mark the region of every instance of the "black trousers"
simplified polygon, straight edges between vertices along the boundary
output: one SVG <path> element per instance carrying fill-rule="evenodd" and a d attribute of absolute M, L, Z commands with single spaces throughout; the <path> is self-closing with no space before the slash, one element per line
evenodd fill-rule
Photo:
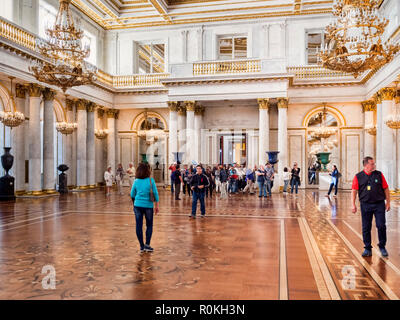
<path fill-rule="evenodd" d="M 373 216 L 375 215 L 375 222 L 378 233 L 379 245 L 378 243 L 379 248 L 385 248 L 387 240 L 386 229 L 386 223 L 385 210 L 386 212 L 385 204 L 385 200 L 377 203 L 370 203 L 362 202 L 360 203 L 362 220 L 362 228 L 363 240 L 365 248 L 370 250 L 372 248 L 371 241 L 371 233 Z"/>
<path fill-rule="evenodd" d="M 180 181 L 179 183 L 175 183 L 175 199 L 178 199 L 179 197 L 181 185 Z"/>

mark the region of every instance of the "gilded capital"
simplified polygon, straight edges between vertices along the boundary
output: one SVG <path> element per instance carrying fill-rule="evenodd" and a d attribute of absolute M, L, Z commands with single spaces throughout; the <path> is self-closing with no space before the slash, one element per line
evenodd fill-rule
<path fill-rule="evenodd" d="M 362 108 L 363 108 L 363 112 L 370 111 L 375 111 L 376 109 L 376 104 L 374 100 L 367 100 L 369 101 L 365 101 L 361 102 Z"/>
<path fill-rule="evenodd" d="M 168 102 L 167 101 L 168 107 L 170 111 L 174 111 L 174 112 L 178 111 L 179 103 L 178 101 L 169 101 Z"/>
<path fill-rule="evenodd" d="M 94 102 L 88 101 L 86 103 L 86 108 L 87 112 L 94 112 L 95 108 L 96 108 L 96 104 Z"/>
<path fill-rule="evenodd" d="M 195 110 L 195 115 L 202 115 L 200 116 L 204 115 L 205 108 L 202 106 L 196 105 Z"/>
<path fill-rule="evenodd" d="M 78 99 L 76 102 L 76 110 L 82 110 L 86 111 L 86 102 L 87 104 L 86 100 L 82 99 Z"/>
<path fill-rule="evenodd" d="M 17 82 L 16 87 L 16 97 L 18 98 L 25 99 L 26 97 L 26 93 L 28 89 L 25 85 L 19 84 Z"/>
<path fill-rule="evenodd" d="M 178 115 L 183 116 L 187 115 L 186 114 L 186 107 L 181 105 L 178 107 Z"/>
<path fill-rule="evenodd" d="M 400 104 L 400 92 L 399 90 L 395 98 L 395 102 L 396 104 Z"/>
<path fill-rule="evenodd" d="M 49 88 L 45 88 L 42 90 L 43 98 L 46 101 L 53 101 L 56 95 L 56 91 L 53 90 Z"/>
<path fill-rule="evenodd" d="M 34 83 L 30 83 L 28 87 L 28 93 L 30 97 L 40 97 L 42 92 L 42 87 L 39 85 Z"/>
<path fill-rule="evenodd" d="M 103 118 L 105 111 L 106 110 L 102 109 L 102 107 L 99 107 L 97 110 L 98 119 L 99 118 Z"/>
<path fill-rule="evenodd" d="M 382 103 L 382 97 L 380 93 L 381 92 L 378 92 L 374 94 L 373 99 L 377 105 Z"/>
<path fill-rule="evenodd" d="M 118 119 L 119 110 L 115 109 L 108 109 L 107 112 L 107 118 L 113 118 Z"/>
<path fill-rule="evenodd" d="M 73 111 L 73 107 L 75 106 L 76 101 L 71 99 L 66 99 L 66 104 L 68 112 L 69 111 Z"/>
<path fill-rule="evenodd" d="M 196 103 L 195 101 L 185 101 L 185 106 L 187 111 L 195 111 Z"/>
<path fill-rule="evenodd" d="M 289 100 L 288 98 L 278 98 L 278 108 L 288 108 L 288 104 Z"/>
<path fill-rule="evenodd" d="M 379 94 L 381 95 L 382 99 L 382 101 L 390 101 L 394 99 L 395 95 L 395 89 L 391 87 L 386 87 L 379 90 Z"/>
<path fill-rule="evenodd" d="M 258 98 L 257 100 L 259 107 L 259 109 L 263 109 L 268 110 L 270 105 L 269 103 L 269 99 L 267 98 Z"/>

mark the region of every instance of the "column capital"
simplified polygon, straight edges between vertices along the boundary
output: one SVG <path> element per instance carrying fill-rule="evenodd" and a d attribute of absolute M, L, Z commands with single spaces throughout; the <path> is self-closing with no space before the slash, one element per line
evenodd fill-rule
<path fill-rule="evenodd" d="M 377 105 L 382 103 L 382 97 L 380 93 L 381 92 L 376 92 L 372 98 Z"/>
<path fill-rule="evenodd" d="M 17 83 L 15 88 L 16 90 L 16 97 L 18 98 L 25 99 L 26 97 L 26 93 L 28 90 L 28 88 L 24 85 Z"/>
<path fill-rule="evenodd" d="M 82 99 L 78 99 L 76 102 L 76 110 L 82 110 L 86 111 L 86 100 Z"/>
<path fill-rule="evenodd" d="M 111 118 L 118 119 L 119 111 L 120 110 L 114 109 L 109 109 L 105 112 L 107 112 L 107 118 Z"/>
<path fill-rule="evenodd" d="M 56 95 L 56 91 L 46 87 L 42 90 L 43 98 L 46 101 L 53 101 Z"/>
<path fill-rule="evenodd" d="M 376 104 L 374 100 L 369 100 L 361 102 L 362 107 L 363 111 L 363 112 L 370 111 L 375 111 L 376 109 Z"/>
<path fill-rule="evenodd" d="M 185 106 L 187 111 L 195 111 L 196 103 L 195 101 L 185 101 Z"/>
<path fill-rule="evenodd" d="M 263 109 L 268 110 L 270 105 L 269 98 L 258 98 L 257 100 L 259 107 L 259 109 Z"/>
<path fill-rule="evenodd" d="M 183 116 L 187 115 L 186 114 L 186 107 L 181 105 L 178 107 L 178 115 Z"/>
<path fill-rule="evenodd" d="M 289 99 L 287 98 L 282 97 L 278 98 L 278 108 L 288 108 Z"/>
<path fill-rule="evenodd" d="M 179 103 L 180 105 L 179 101 L 167 101 L 168 107 L 170 111 L 172 111 L 177 112 L 179 107 Z"/>
<path fill-rule="evenodd" d="M 28 88 L 28 93 L 30 97 L 39 97 L 41 96 L 43 87 L 39 85 L 34 83 L 30 83 L 27 88 Z"/>
<path fill-rule="evenodd" d="M 195 111 L 195 115 L 199 115 L 203 116 L 204 114 L 205 108 L 203 106 L 197 105 L 196 104 Z"/>
<path fill-rule="evenodd" d="M 102 118 L 104 116 L 105 110 L 104 111 L 103 107 L 99 106 L 99 109 L 98 107 L 97 112 L 98 118 Z"/>
<path fill-rule="evenodd" d="M 396 104 L 400 104 L 400 89 L 397 93 L 396 97 L 395 98 L 395 102 Z"/>
<path fill-rule="evenodd" d="M 379 90 L 379 94 L 381 95 L 382 99 L 382 101 L 390 101 L 394 99 L 395 95 L 395 89 L 391 87 L 386 87 Z"/>
<path fill-rule="evenodd" d="M 95 103 L 90 101 L 86 101 L 86 108 L 87 112 L 94 112 L 95 108 L 96 108 L 96 104 Z"/>
<path fill-rule="evenodd" d="M 68 99 L 67 97 L 66 102 L 67 110 L 69 111 L 73 111 L 73 107 L 75 106 L 76 102 L 76 100 L 72 99 Z"/>

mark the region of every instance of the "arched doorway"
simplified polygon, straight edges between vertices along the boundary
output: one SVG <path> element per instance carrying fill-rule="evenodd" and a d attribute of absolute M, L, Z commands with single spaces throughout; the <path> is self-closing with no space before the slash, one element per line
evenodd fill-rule
<path fill-rule="evenodd" d="M 319 188 L 319 174 L 323 168 L 317 157 L 318 152 L 330 152 L 329 159 L 330 161 L 327 167 L 329 171 L 331 169 L 333 164 L 337 165 L 340 172 L 340 165 L 341 164 L 340 157 L 340 128 L 345 124 L 345 120 L 342 114 L 336 109 L 330 106 L 324 104 L 312 110 L 308 113 L 304 119 L 303 124 L 306 128 L 306 144 L 305 149 L 306 169 L 307 171 L 305 175 L 306 179 L 305 184 L 307 188 Z M 327 128 L 325 137 L 321 137 L 321 128 Z"/>

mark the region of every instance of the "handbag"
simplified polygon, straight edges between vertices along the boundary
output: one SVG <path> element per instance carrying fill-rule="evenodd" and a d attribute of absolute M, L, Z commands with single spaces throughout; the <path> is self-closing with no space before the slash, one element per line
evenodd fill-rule
<path fill-rule="evenodd" d="M 150 177 L 149 176 L 150 186 L 150 195 L 149 197 L 151 202 L 155 202 L 155 198 L 152 188 L 152 182 Z"/>

